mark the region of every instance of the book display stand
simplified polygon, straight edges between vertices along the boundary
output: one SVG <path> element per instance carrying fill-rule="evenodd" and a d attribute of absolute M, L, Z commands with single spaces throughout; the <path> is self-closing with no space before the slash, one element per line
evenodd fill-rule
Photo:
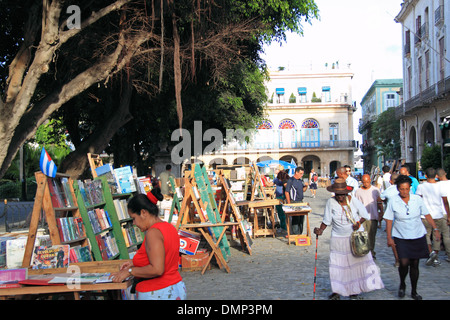
<path fill-rule="evenodd" d="M 52 245 L 67 244 L 71 246 L 78 246 L 85 247 L 89 244 L 85 235 L 85 231 L 82 225 L 72 222 L 78 222 L 82 218 L 76 200 L 71 178 L 69 176 L 57 173 L 55 178 L 50 178 L 44 175 L 41 171 L 35 173 L 37 188 L 30 224 L 29 232 L 22 265 L 24 268 L 28 268 L 31 264 L 36 235 L 42 209 L 44 210 L 45 216 Z"/>
<path fill-rule="evenodd" d="M 222 201 L 219 201 L 218 209 L 222 214 L 222 221 L 226 220 L 227 213 L 231 222 L 237 222 L 237 234 L 240 240 L 243 249 L 247 249 L 247 251 L 250 255 L 252 254 L 251 247 L 252 241 L 249 234 L 246 229 L 244 225 L 244 219 L 229 187 L 229 183 L 223 174 L 223 170 L 217 170 L 216 174 L 218 177 L 218 184 L 222 187 L 220 196 L 219 194 L 219 199 L 225 199 L 222 207 Z"/>
<path fill-rule="evenodd" d="M 216 256 L 216 261 L 220 268 L 224 267 L 228 273 L 230 271 L 227 263 L 231 254 L 229 244 L 227 239 L 224 235 L 227 228 L 231 226 L 237 226 L 238 222 L 223 222 L 217 206 L 213 192 L 205 169 L 206 168 L 194 163 L 192 170 L 185 173 L 184 195 L 176 227 L 178 229 L 198 229 L 204 237 L 210 246 L 212 250 L 207 263 L 203 269 L 202 274 L 204 273 L 211 260 L 212 256 Z M 199 223 L 195 215 L 194 208 L 200 221 Z"/>
<path fill-rule="evenodd" d="M 86 234 L 90 241 L 93 255 L 95 260 L 128 259 L 130 258 L 130 251 L 136 251 L 139 244 L 142 243 L 142 236 L 140 230 L 132 225 L 132 219 L 127 215 L 126 200 L 133 195 L 131 193 L 119 194 L 112 194 L 106 177 L 101 176 L 89 181 L 84 182 L 78 181 L 74 184 L 74 188 L 80 210 L 86 229 Z"/>
<path fill-rule="evenodd" d="M 93 178 L 95 178 L 97 177 L 96 168 L 103 166 L 103 162 L 98 154 L 87 153 L 88 160 Z"/>
<path fill-rule="evenodd" d="M 251 200 L 247 204 L 253 217 L 253 237 L 271 235 L 275 238 L 275 219 L 274 214 L 276 205 L 280 204 L 280 199 L 271 199 L 267 197 L 263 186 L 260 174 L 255 162 L 252 162 L 251 168 L 252 182 L 252 191 Z M 262 212 L 262 215 L 258 215 L 258 211 Z M 271 224 L 271 227 L 268 226 L 268 220 Z M 254 196 L 258 193 L 258 197 Z"/>

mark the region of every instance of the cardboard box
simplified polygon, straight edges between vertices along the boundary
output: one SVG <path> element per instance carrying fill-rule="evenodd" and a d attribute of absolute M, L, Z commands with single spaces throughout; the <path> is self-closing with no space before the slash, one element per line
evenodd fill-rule
<path fill-rule="evenodd" d="M 208 251 L 205 253 L 201 253 L 193 255 L 181 255 L 181 259 L 182 271 L 200 271 L 203 269 L 207 262 L 209 255 Z M 210 264 L 207 269 L 211 268 Z"/>
<path fill-rule="evenodd" d="M 311 238 L 309 236 L 303 235 L 297 235 L 295 239 L 295 245 L 298 246 L 307 246 L 311 245 Z"/>

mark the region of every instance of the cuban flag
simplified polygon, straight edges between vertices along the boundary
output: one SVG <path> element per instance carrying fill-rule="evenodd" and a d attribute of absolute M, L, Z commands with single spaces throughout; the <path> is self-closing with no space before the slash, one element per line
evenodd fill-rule
<path fill-rule="evenodd" d="M 53 178 L 56 176 L 57 168 L 53 160 L 52 160 L 47 152 L 43 146 L 41 153 L 40 160 L 40 168 L 43 173 L 48 176 Z"/>

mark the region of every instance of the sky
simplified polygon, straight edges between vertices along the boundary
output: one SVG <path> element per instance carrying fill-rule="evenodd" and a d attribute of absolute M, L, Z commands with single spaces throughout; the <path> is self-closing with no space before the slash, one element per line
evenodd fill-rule
<path fill-rule="evenodd" d="M 281 43 L 273 43 L 265 47 L 265 53 L 261 55 L 271 70 L 277 70 L 280 65 L 291 71 L 299 71 L 306 68 L 323 67 L 327 62 L 329 66 L 334 62 L 339 61 L 339 66 L 346 66 L 349 62 L 354 75 L 352 83 L 353 94 L 352 98 L 358 108 L 354 116 L 354 138 L 361 142 L 361 135 L 357 132 L 359 121 L 361 117 L 361 100 L 376 79 L 385 79 L 402 78 L 402 33 L 401 24 L 394 21 L 395 16 L 400 12 L 402 0 L 314 0 L 319 9 L 319 19 L 312 20 L 311 24 L 303 22 L 303 35 L 289 33 L 286 42 Z"/>

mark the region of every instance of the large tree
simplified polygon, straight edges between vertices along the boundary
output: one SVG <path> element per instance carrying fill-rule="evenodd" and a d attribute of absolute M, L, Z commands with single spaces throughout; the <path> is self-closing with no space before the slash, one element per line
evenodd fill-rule
<path fill-rule="evenodd" d="M 317 8 L 312 0 L 261 0 L 241 1 L 221 0 L 213 1 L 191 0 L 134 0 L 98 1 L 82 0 L 68 2 L 63 0 L 23 1 L 4 0 L 0 9 L 2 29 L 1 41 L 10 45 L 0 54 L 2 72 L 0 112 L 0 177 L 3 175 L 22 144 L 34 136 L 37 128 L 56 111 L 63 106 L 72 104 L 72 112 L 79 100 L 73 100 L 84 93 L 90 93 L 92 99 L 103 100 L 98 111 L 104 115 L 101 124 L 91 128 L 91 135 L 85 137 L 77 147 L 77 152 L 68 163 L 65 171 L 79 163 L 86 152 L 98 153 L 105 149 L 115 133 L 133 118 L 130 106 L 134 92 L 145 93 L 154 98 L 164 93 L 165 76 L 170 74 L 178 126 L 183 127 L 182 91 L 186 84 L 194 82 L 199 70 L 208 72 L 210 86 L 222 84 L 229 74 L 234 63 L 248 59 L 255 62 L 263 41 L 283 40 L 287 31 L 301 32 L 302 17 L 308 21 L 317 16 Z M 94 87 L 103 92 L 108 86 L 117 89 L 111 103 L 106 103 L 108 94 L 99 97 L 91 94 Z M 88 124 L 73 121 L 72 125 L 84 126 Z M 79 174 L 84 168 L 76 168 L 72 174 Z"/>

